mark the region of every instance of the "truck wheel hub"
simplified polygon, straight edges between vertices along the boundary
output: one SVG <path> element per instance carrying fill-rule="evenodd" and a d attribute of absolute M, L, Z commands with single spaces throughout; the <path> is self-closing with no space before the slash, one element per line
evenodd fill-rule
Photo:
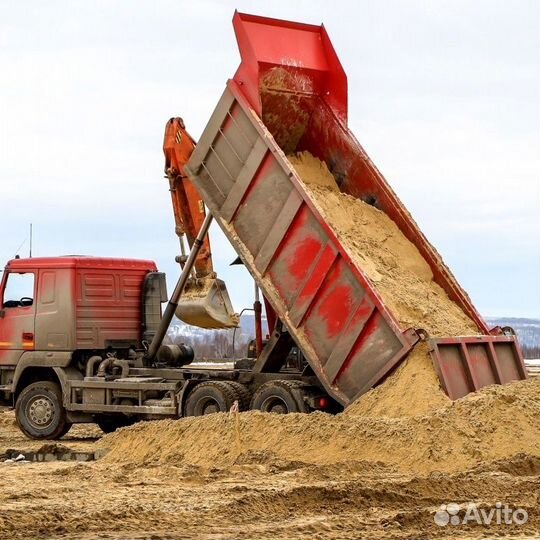
<path fill-rule="evenodd" d="M 32 423 L 38 426 L 44 426 L 50 423 L 53 417 L 54 412 L 54 408 L 51 400 L 45 397 L 39 397 L 31 402 L 29 405 L 28 416 Z"/>
<path fill-rule="evenodd" d="M 218 404 L 214 401 L 209 401 L 204 404 L 203 409 L 203 415 L 211 414 L 215 413 L 220 412 L 220 408 Z"/>
<path fill-rule="evenodd" d="M 265 412 L 280 414 L 287 414 L 289 411 L 287 406 L 285 402 L 279 398 L 275 396 L 268 398 L 263 402 L 261 406 L 261 410 Z"/>
<path fill-rule="evenodd" d="M 287 414 L 288 410 L 285 404 L 279 403 L 277 404 L 276 404 L 268 411 L 276 414 Z"/>

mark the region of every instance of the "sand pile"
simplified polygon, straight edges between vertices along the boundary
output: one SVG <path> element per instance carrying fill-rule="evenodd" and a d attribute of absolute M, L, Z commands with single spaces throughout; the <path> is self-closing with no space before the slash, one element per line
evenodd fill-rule
<path fill-rule="evenodd" d="M 0 428 L 8 427 L 9 426 L 16 425 L 16 422 L 13 416 L 10 411 L 6 410 L 7 411 L 0 411 Z"/>
<path fill-rule="evenodd" d="M 362 396 L 346 409 L 345 414 L 359 416 L 382 417 L 406 417 L 424 415 L 450 404 L 450 400 L 441 388 L 439 380 L 433 368 L 427 344 L 421 342 L 409 354 L 403 363 L 383 383 Z"/>
<path fill-rule="evenodd" d="M 376 208 L 360 200 L 340 192 L 335 180 L 325 164 L 307 152 L 288 157 L 301 178 L 306 184 L 318 207 L 342 243 L 358 266 L 370 280 L 392 313 L 404 328 L 422 328 L 434 336 L 450 336 L 478 334 L 479 330 L 471 319 L 450 299 L 442 288 L 433 281 L 433 275 L 429 266 L 417 249 L 403 234 L 396 225 L 387 215 Z"/>
<path fill-rule="evenodd" d="M 453 472 L 467 469 L 488 460 L 504 459 L 517 454 L 540 456 L 540 380 L 528 380 L 502 386 L 492 386 L 454 402 L 447 401 L 445 406 L 424 416 L 392 418 L 343 414 L 335 416 L 320 413 L 279 415 L 250 412 L 238 415 L 222 413 L 176 421 L 170 420 L 138 424 L 104 437 L 99 444 L 111 450 L 104 459 L 106 463 L 179 463 L 208 467 L 225 468 L 244 460 L 250 455 L 257 455 L 260 461 L 282 460 L 324 465 L 363 461 L 380 463 L 394 467 L 400 472 L 427 473 L 434 471 Z"/>

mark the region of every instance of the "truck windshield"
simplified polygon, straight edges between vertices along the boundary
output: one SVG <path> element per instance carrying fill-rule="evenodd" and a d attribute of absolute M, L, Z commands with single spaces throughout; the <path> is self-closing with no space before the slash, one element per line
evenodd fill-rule
<path fill-rule="evenodd" d="M 14 273 L 10 272 L 7 277 L 7 281 L 5 286 L 3 298 L 3 308 L 26 307 L 33 305 L 34 289 L 34 274 L 30 272 L 24 273 Z"/>

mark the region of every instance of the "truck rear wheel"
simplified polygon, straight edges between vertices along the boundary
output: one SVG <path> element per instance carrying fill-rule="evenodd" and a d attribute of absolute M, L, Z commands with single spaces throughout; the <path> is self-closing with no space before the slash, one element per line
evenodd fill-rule
<path fill-rule="evenodd" d="M 249 410 L 252 394 L 244 384 L 236 382 L 231 381 L 224 383 L 232 388 L 236 395 L 235 400 L 238 400 L 239 407 L 239 411 L 245 411 Z"/>
<path fill-rule="evenodd" d="M 256 391 L 251 402 L 251 408 L 266 412 L 281 414 L 292 413 L 305 413 L 310 411 L 304 400 L 303 385 L 296 381 L 275 380 L 265 383 Z"/>
<path fill-rule="evenodd" d="M 50 381 L 40 381 L 31 384 L 22 391 L 17 400 L 15 410 L 17 423 L 22 432 L 28 437 L 34 439 L 59 439 L 69 431 L 71 424 L 67 421 L 66 412 L 63 406 L 61 389 L 58 384 Z"/>
<path fill-rule="evenodd" d="M 233 382 L 217 381 L 219 382 L 206 382 L 198 384 L 187 397 L 185 411 L 186 409 L 186 416 L 200 416 L 220 412 L 228 412 L 236 401 L 238 400 L 239 410 L 246 410 L 247 406 L 248 396 L 247 389 L 239 383 Z"/>

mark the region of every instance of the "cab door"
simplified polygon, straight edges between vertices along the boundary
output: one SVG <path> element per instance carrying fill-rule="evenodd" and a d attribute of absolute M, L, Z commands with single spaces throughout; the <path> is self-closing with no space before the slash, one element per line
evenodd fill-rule
<path fill-rule="evenodd" d="M 34 350 L 35 308 L 34 304 L 36 281 L 35 272 L 9 271 L 4 277 L 1 291 L 2 295 L 0 313 L 0 365 L 16 365 L 23 352 Z"/>

